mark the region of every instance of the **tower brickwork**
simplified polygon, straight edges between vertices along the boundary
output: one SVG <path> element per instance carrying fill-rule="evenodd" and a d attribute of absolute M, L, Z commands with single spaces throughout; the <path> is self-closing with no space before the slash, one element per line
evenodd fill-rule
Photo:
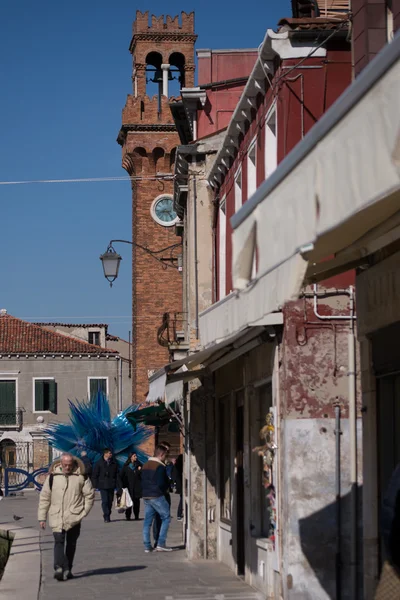
<path fill-rule="evenodd" d="M 172 204 L 173 181 L 167 177 L 173 173 L 175 153 L 179 140 L 169 106 L 170 98 L 168 87 L 172 80 L 179 80 L 180 87 L 194 85 L 194 14 L 182 13 L 180 19 L 176 17 L 152 16 L 149 23 L 149 13 L 137 11 L 130 48 L 133 59 L 133 93 L 129 95 L 122 113 L 122 126 L 117 140 L 122 147 L 122 164 L 132 179 L 132 241 L 156 251 L 181 243 L 181 238 L 176 235 L 176 216 Z M 161 367 L 169 361 L 169 350 L 158 343 L 157 334 L 165 313 L 182 313 L 182 277 L 177 268 L 177 262 L 160 262 L 139 248 L 132 246 L 132 382 L 134 403 L 144 402 L 148 386 L 148 373 Z M 158 258 L 177 258 L 181 251 L 181 246 L 159 253 Z"/>

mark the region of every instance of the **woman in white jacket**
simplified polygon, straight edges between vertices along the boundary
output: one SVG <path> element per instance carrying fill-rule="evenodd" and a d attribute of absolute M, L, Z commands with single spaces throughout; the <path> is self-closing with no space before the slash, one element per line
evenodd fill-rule
<path fill-rule="evenodd" d="M 38 517 L 41 529 L 45 529 L 47 517 L 49 517 L 49 525 L 53 531 L 54 539 L 54 577 L 60 581 L 72 578 L 72 567 L 78 538 L 80 534 L 81 521 L 90 511 L 94 502 L 94 491 L 90 479 L 85 476 L 85 467 L 81 460 L 69 454 L 64 454 L 52 464 L 40 494 Z"/>

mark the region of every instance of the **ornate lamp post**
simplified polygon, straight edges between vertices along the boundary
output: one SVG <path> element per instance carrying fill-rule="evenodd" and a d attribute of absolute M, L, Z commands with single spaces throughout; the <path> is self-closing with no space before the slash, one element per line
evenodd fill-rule
<path fill-rule="evenodd" d="M 160 250 L 155 251 L 134 242 L 126 240 L 111 240 L 108 245 L 106 252 L 99 257 L 102 263 L 105 278 L 109 281 L 111 288 L 113 283 L 118 276 L 120 263 L 123 258 L 116 251 L 113 246 L 113 243 L 124 243 L 135 246 L 141 249 L 152 256 L 156 260 L 162 263 L 164 269 L 171 267 L 176 269 L 182 272 L 182 267 L 181 254 L 177 256 L 172 256 L 173 250 L 181 246 L 181 243 L 177 243 Z M 168 257 L 158 256 L 166 251 L 170 251 L 170 256 Z"/>

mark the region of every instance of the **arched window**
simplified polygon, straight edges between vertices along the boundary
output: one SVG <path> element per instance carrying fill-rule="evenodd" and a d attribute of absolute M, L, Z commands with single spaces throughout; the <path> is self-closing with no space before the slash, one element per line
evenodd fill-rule
<path fill-rule="evenodd" d="M 178 52 L 174 52 L 169 56 L 170 72 L 171 81 L 170 88 L 170 95 L 176 96 L 180 96 L 180 90 L 185 87 L 185 57 L 182 53 Z"/>
<path fill-rule="evenodd" d="M 153 51 L 148 54 L 146 58 L 146 94 L 151 97 L 155 95 L 161 94 L 162 86 L 162 71 L 161 67 L 162 63 L 162 54 Z"/>
<path fill-rule="evenodd" d="M 133 159 L 136 173 L 139 174 L 146 170 L 146 168 L 148 165 L 148 159 L 146 150 L 142 147 L 136 147 L 133 151 L 132 156 L 133 154 Z"/>
<path fill-rule="evenodd" d="M 164 171 L 164 157 L 165 153 L 164 149 L 160 147 L 155 147 L 152 153 L 152 154 L 154 166 L 154 171 L 155 173 L 159 173 Z"/>
<path fill-rule="evenodd" d="M 170 157 L 170 170 L 173 171 L 175 162 L 176 154 L 176 147 L 175 147 L 171 150 Z"/>

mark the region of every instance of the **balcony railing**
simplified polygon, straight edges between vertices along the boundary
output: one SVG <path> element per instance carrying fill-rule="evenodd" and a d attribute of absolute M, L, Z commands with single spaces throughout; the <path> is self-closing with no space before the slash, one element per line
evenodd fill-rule
<path fill-rule="evenodd" d="M 18 409 L 13 412 L 0 412 L 0 430 L 3 429 L 22 430 L 23 422 L 23 409 Z"/>
<path fill-rule="evenodd" d="M 157 332 L 157 339 L 159 344 L 164 347 L 168 347 L 172 345 L 178 345 L 186 343 L 186 338 L 187 324 L 186 313 L 164 313 L 162 319 L 162 323 Z"/>

